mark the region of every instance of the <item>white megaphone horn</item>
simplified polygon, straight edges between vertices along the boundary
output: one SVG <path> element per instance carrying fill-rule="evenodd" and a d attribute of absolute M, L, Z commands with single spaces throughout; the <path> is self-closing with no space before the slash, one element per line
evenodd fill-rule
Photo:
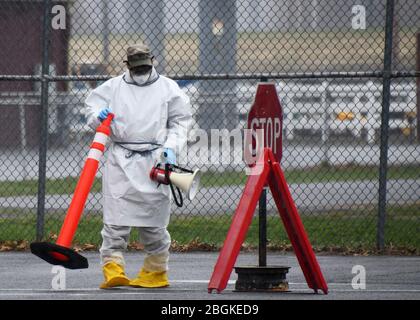
<path fill-rule="evenodd" d="M 150 178 L 160 184 L 173 185 L 184 191 L 187 196 L 188 200 L 193 200 L 197 193 L 199 188 L 200 180 L 200 173 L 198 169 L 193 171 L 176 166 L 173 165 L 162 169 L 159 163 L 157 166 L 153 167 L 150 173 Z M 182 206 L 182 198 L 180 205 L 178 202 L 174 193 L 175 201 L 178 206 Z M 173 167 L 181 170 L 185 172 L 179 172 L 173 171 Z"/>
<path fill-rule="evenodd" d="M 193 200 L 197 193 L 199 186 L 200 178 L 199 171 L 197 168 L 194 172 L 190 173 L 185 173 L 171 172 L 169 178 L 172 183 L 183 191 L 184 191 L 187 196 L 188 200 Z"/>

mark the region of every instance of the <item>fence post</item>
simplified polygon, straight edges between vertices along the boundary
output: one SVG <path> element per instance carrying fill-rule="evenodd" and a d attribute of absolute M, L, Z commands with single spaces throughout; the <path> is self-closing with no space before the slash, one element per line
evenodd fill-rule
<path fill-rule="evenodd" d="M 391 73 L 392 67 L 393 29 L 394 7 L 394 0 L 387 0 L 386 7 L 385 41 L 383 78 L 381 123 L 380 152 L 379 177 L 379 189 L 377 235 L 377 248 L 382 251 L 385 245 L 385 231 L 386 207 L 387 171 L 388 149 L 389 118 L 390 98 Z"/>
<path fill-rule="evenodd" d="M 258 245 L 259 251 L 259 267 L 267 267 L 267 186 L 264 186 L 260 196 L 259 203 L 259 212 L 258 210 L 259 218 L 259 247 Z M 266 78 L 261 78 L 260 82 L 266 82 L 269 80 Z"/>
<path fill-rule="evenodd" d="M 51 20 L 50 16 L 51 10 L 51 0 L 43 0 L 43 7 L 44 11 L 43 16 L 42 45 L 42 64 L 41 87 L 41 123 L 39 143 L 39 169 L 37 203 L 37 214 L 36 237 L 37 241 L 41 241 L 43 237 L 44 233 L 45 196 L 46 190 L 46 157 L 48 142 L 48 93 L 49 81 L 48 77 L 49 73 L 49 52 L 50 30 Z"/>
<path fill-rule="evenodd" d="M 260 196 L 259 203 L 259 267 L 263 267 L 267 266 L 267 187 L 264 187 Z"/>
<path fill-rule="evenodd" d="M 418 75 L 416 78 L 416 92 L 417 100 L 416 104 L 417 108 L 416 112 L 417 122 L 416 126 L 417 134 L 417 142 L 420 143 L 420 78 Z M 416 71 L 420 73 L 420 33 L 419 31 L 416 35 Z"/>
<path fill-rule="evenodd" d="M 165 22 L 164 24 L 165 16 L 164 12 L 165 10 L 165 1 L 161 0 L 150 0 L 144 1 L 133 1 L 133 3 L 140 2 L 142 3 L 141 7 L 144 12 L 140 15 L 144 19 L 144 27 L 142 26 L 143 31 L 147 41 L 150 47 L 152 52 L 157 52 L 155 53 L 160 55 L 156 57 L 157 63 L 156 68 L 159 73 L 164 73 L 169 71 L 166 70 L 165 45 Z"/>
<path fill-rule="evenodd" d="M 199 0 L 199 63 L 198 70 L 200 74 L 221 74 L 226 73 L 231 74 L 236 72 L 236 39 L 237 35 L 236 28 L 236 1 L 232 0 Z M 236 92 L 236 81 L 210 80 L 212 81 L 200 81 L 199 86 L 199 102 L 197 111 L 198 117 L 198 124 L 200 128 L 208 132 L 212 129 L 225 129 L 232 130 L 237 127 L 238 121 L 237 113 L 232 106 L 237 106 L 223 99 L 218 102 L 212 102 L 213 97 L 229 97 L 232 93 Z M 213 121 L 211 125 L 209 121 Z"/>

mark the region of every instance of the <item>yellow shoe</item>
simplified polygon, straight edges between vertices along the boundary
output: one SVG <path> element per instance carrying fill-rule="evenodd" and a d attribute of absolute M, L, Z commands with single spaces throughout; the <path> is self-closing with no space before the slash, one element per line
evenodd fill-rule
<path fill-rule="evenodd" d="M 169 286 L 169 283 L 166 271 L 155 272 L 151 272 L 146 270 L 142 268 L 137 278 L 131 280 L 129 285 L 133 287 L 156 288 L 166 287 Z"/>
<path fill-rule="evenodd" d="M 114 262 L 109 262 L 103 266 L 103 272 L 105 279 L 105 281 L 100 285 L 100 289 L 104 289 L 121 286 L 128 286 L 130 283 L 130 279 L 125 275 L 124 268 L 120 265 Z"/>

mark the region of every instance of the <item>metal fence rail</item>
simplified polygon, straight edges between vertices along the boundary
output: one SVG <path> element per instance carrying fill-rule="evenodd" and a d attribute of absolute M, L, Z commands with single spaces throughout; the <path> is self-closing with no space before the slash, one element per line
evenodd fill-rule
<path fill-rule="evenodd" d="M 0 0 L 0 169 L 0 243 L 54 237 L 58 232 L 67 209 L 93 134 L 86 124 L 84 113 L 84 101 L 91 90 L 112 77 L 124 73 L 125 48 L 130 44 L 146 40 L 156 57 L 158 71 L 174 79 L 190 97 L 194 120 L 187 149 L 179 158 L 180 163 L 203 171 L 202 187 L 197 197 L 182 208 L 173 207 L 170 229 L 175 244 L 208 244 L 221 245 L 246 180 L 245 165 L 236 153 L 242 146 L 243 131 L 258 81 L 274 81 L 284 110 L 282 165 L 298 208 L 313 245 L 318 248 L 385 249 L 400 248 L 410 252 L 420 253 L 420 3 L 415 0 L 334 1 L 330 0 L 306 1 L 165 0 L 151 1 L 94 0 L 56 1 Z M 75 241 L 97 245 L 100 241 L 101 217 L 101 172 L 99 172 L 88 201 Z M 287 248 L 287 237 L 275 216 L 273 198 L 268 194 L 267 237 L 272 248 Z M 212 129 L 225 130 L 225 136 L 209 137 L 208 155 L 197 156 L 197 136 L 200 128 L 209 134 Z M 248 234 L 247 245 L 258 246 L 257 216 Z"/>

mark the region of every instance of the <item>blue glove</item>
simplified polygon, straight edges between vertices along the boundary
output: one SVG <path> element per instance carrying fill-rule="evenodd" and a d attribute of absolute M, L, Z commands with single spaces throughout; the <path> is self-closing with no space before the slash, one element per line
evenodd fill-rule
<path fill-rule="evenodd" d="M 176 163 L 176 156 L 174 150 L 170 148 L 165 148 L 162 153 L 162 157 L 164 162 L 164 164 L 168 164 L 175 165 Z"/>
<path fill-rule="evenodd" d="M 106 108 L 101 110 L 98 116 L 98 118 L 101 122 L 105 120 L 107 117 L 110 112 L 111 114 L 111 110 L 108 108 Z"/>

